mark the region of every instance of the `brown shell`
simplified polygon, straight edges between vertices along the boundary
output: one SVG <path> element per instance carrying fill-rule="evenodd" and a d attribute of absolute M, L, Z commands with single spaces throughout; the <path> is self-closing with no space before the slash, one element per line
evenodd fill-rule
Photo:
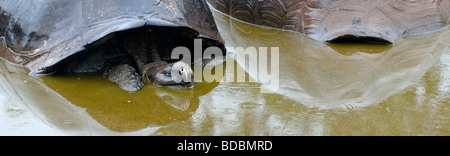
<path fill-rule="evenodd" d="M 84 50 L 86 46 L 106 37 L 108 35 L 113 33 L 146 26 L 176 27 L 183 31 L 193 36 L 204 35 L 213 38 L 217 38 L 218 33 L 211 14 L 206 2 L 203 0 L 187 1 L 171 0 L 135 0 L 131 1 L 117 0 L 86 1 L 72 0 L 55 0 L 21 1 L 8 0 L 4 1 L 0 1 L 0 58 L 15 64 L 21 65 L 27 67 L 31 70 L 31 74 L 48 74 L 52 72 L 49 68 L 54 65 L 71 56 Z"/>
<path fill-rule="evenodd" d="M 319 41 L 329 41 L 345 35 L 349 35 L 359 37 L 368 37 L 379 38 L 393 43 L 398 39 L 405 35 L 409 35 L 420 34 L 441 29 L 449 25 L 450 17 L 450 0 L 208 0 L 213 7 L 222 12 L 238 19 L 254 24 L 295 31 L 305 34 Z"/>

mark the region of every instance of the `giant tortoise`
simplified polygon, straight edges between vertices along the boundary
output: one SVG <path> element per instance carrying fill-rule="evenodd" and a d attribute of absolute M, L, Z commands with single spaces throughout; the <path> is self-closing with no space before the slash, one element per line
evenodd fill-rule
<path fill-rule="evenodd" d="M 450 21 L 450 0 L 207 0 L 214 8 L 237 19 L 254 24 L 299 32 L 319 41 L 355 41 L 359 40 L 387 44 L 391 44 L 400 38 L 406 35 L 411 35 L 420 34 L 441 29 L 448 26 Z"/>
<path fill-rule="evenodd" d="M 204 0 L 135 0 L 131 1 L 115 0 L 84 0 L 80 1 L 66 0 L 15 1 L 9 0 L 0 0 L 0 57 L 11 63 L 27 67 L 32 75 L 44 75 L 65 72 L 104 72 L 108 79 L 119 84 L 122 89 L 133 92 L 142 89 L 144 80 L 148 80 L 156 85 L 177 88 L 189 88 L 193 86 L 192 71 L 189 62 L 181 62 L 179 58 L 174 60 L 171 56 L 172 50 L 177 47 L 185 47 L 194 53 L 194 40 L 201 40 L 204 50 L 208 47 L 218 47 L 225 54 L 225 49 L 222 43 L 216 39 L 218 34 L 215 24 L 208 6 Z M 203 64 L 211 60 L 201 60 Z M 191 54 L 192 58 L 199 54 Z"/>

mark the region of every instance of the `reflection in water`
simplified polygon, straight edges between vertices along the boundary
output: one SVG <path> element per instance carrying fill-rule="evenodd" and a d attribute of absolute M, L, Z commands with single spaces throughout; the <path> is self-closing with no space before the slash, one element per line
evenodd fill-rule
<path fill-rule="evenodd" d="M 165 103 L 172 106 L 173 107 L 180 110 L 185 111 L 189 108 L 193 95 L 193 91 L 192 89 L 186 90 L 173 90 L 165 88 L 156 88 L 156 94 L 159 99 Z"/>
<path fill-rule="evenodd" d="M 134 131 L 151 126 L 163 126 L 174 122 L 187 120 L 198 106 L 198 97 L 204 94 L 213 88 L 218 83 L 204 84 L 199 84 L 202 90 L 189 89 L 183 90 L 174 90 L 163 88 L 155 87 L 148 85 L 141 91 L 135 93 L 131 93 L 121 90 L 117 85 L 106 80 L 101 75 L 89 75 L 84 74 L 80 75 L 63 75 L 44 77 L 42 78 L 47 85 L 56 91 L 75 105 L 86 109 L 87 113 L 104 126 L 115 131 Z"/>
<path fill-rule="evenodd" d="M 124 92 L 114 84 L 97 75 L 61 75 L 45 77 L 30 77 L 25 70 L 0 61 L 0 135 L 24 135 L 28 134 L 57 135 L 75 134 L 80 135 L 449 135 L 450 123 L 450 72 L 449 29 L 425 35 L 407 37 L 392 46 L 354 45 L 342 45 L 324 44 L 295 33 L 262 28 L 236 21 L 216 12 L 215 16 L 224 39 L 229 46 L 249 46 L 280 47 L 280 89 L 275 94 L 261 94 L 261 84 L 252 82 L 240 83 L 225 81 L 218 83 L 197 83 L 194 89 L 173 91 L 148 85 L 142 91 L 134 93 Z M 235 70 L 225 70 L 226 77 L 238 77 L 233 72 L 243 64 L 241 60 L 234 61 L 231 54 L 227 62 L 235 62 L 234 66 L 226 66 Z M 253 77 L 256 73 L 247 73 Z"/>
<path fill-rule="evenodd" d="M 350 45 L 323 44 L 300 34 L 287 31 L 283 31 L 253 26 L 233 19 L 214 10 L 215 18 L 222 36 L 228 47 L 280 47 L 280 87 L 277 92 L 309 107 L 317 107 L 326 109 L 362 107 L 377 103 L 404 89 L 420 80 L 429 68 L 438 62 L 442 54 L 448 48 L 449 35 L 448 31 L 437 32 L 427 35 L 409 37 L 398 41 L 394 46 L 386 45 L 362 45 L 358 44 Z M 257 70 L 247 70 L 253 78 L 257 77 Z M 238 59 L 240 65 L 245 66 L 245 59 Z"/>
<path fill-rule="evenodd" d="M 326 45 L 328 46 L 337 52 L 343 55 L 347 56 L 351 56 L 359 52 L 365 53 L 368 54 L 375 54 L 390 50 L 392 47 L 391 45 L 373 44 L 353 43 L 327 43 Z"/>
<path fill-rule="evenodd" d="M 149 127 L 141 129 L 137 131 L 126 133 L 118 133 L 110 130 L 101 125 L 88 114 L 85 109 L 75 106 L 60 94 L 45 85 L 41 79 L 27 75 L 28 72 L 23 69 L 0 60 L 0 112 L 0 135 L 87 135 L 146 135 L 154 133 L 159 127 Z M 81 93 L 85 90 L 82 89 L 75 92 Z"/>

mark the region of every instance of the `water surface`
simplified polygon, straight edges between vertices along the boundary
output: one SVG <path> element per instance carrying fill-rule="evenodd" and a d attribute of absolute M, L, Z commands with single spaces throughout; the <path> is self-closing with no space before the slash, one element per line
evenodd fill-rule
<path fill-rule="evenodd" d="M 214 83 L 199 83 L 191 90 L 172 90 L 145 85 L 144 90 L 134 93 L 125 92 L 98 74 L 77 74 L 40 77 L 30 77 L 25 69 L 0 61 L 0 135 L 450 135 L 450 69 L 449 32 L 448 28 L 438 32 L 416 36 L 405 37 L 393 45 L 327 44 L 315 41 L 298 33 L 264 28 L 237 21 L 222 14 L 214 12 L 222 36 L 228 47 L 280 47 L 280 87 L 272 94 L 261 94 L 261 84 L 256 82 L 247 82 L 241 83 L 225 81 Z M 232 50 L 227 61 L 235 63 L 232 67 L 225 65 L 227 75 L 238 76 L 228 68 L 241 68 L 245 63 L 243 59 L 233 60 L 234 55 Z M 255 77 L 256 73 L 249 72 L 246 76 Z"/>

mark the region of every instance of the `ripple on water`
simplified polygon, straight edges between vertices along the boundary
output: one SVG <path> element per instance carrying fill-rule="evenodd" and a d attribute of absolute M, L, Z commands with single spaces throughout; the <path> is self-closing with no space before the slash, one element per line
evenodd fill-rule
<path fill-rule="evenodd" d="M 236 111 L 232 108 L 226 108 L 222 111 L 226 114 L 234 114 Z"/>
<path fill-rule="evenodd" d="M 191 117 L 192 120 L 197 121 L 203 121 L 208 117 L 204 114 L 200 114 L 196 113 L 198 114 L 193 114 Z"/>
<path fill-rule="evenodd" d="M 294 136 L 298 135 L 298 131 L 294 129 L 285 129 L 283 132 L 283 136 Z"/>
<path fill-rule="evenodd" d="M 238 106 L 240 106 L 240 108 L 245 109 L 254 109 L 261 106 L 261 104 L 250 102 L 244 102 L 246 103 L 242 103 Z"/>

